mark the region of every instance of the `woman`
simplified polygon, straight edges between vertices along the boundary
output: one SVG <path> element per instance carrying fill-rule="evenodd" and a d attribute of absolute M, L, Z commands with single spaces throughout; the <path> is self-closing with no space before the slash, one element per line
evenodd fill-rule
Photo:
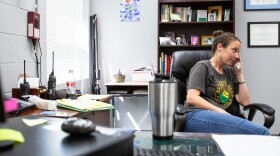
<path fill-rule="evenodd" d="M 234 98 L 243 106 L 249 105 L 250 101 L 250 95 L 244 78 L 242 65 L 243 65 L 241 58 L 240 59 L 241 42 L 234 34 L 218 30 L 213 33 L 214 39 L 212 46 L 212 51 L 213 55 L 211 59 L 197 62 L 193 67 L 190 72 L 188 81 L 186 102 L 188 106 L 189 110 L 187 114 L 185 131 L 190 132 L 215 133 L 249 134 L 264 135 L 271 135 L 267 128 L 249 121 L 229 114 L 224 110 L 231 105 Z"/>

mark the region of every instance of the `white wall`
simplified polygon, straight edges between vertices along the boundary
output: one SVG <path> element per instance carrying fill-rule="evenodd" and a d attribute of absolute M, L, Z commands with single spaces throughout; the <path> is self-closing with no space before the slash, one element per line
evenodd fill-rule
<path fill-rule="evenodd" d="M 131 73 L 133 69 L 144 66 L 150 65 L 150 63 L 156 64 L 157 60 L 156 56 L 157 50 L 157 13 L 158 1 L 154 0 L 141 0 L 140 3 L 140 22 L 120 22 L 119 14 L 120 6 L 120 1 L 112 0 L 94 0 L 92 5 L 93 13 L 97 14 L 99 21 L 99 50 L 100 67 L 102 74 L 102 80 L 101 84 L 111 81 L 111 76 L 119 69 L 127 74 L 127 80 L 131 80 Z M 280 117 L 280 92 L 278 88 L 280 87 L 280 73 L 278 61 L 280 57 L 279 48 L 247 48 L 247 22 L 260 21 L 280 21 L 280 11 L 244 11 L 243 6 L 244 1 L 239 0 L 235 0 L 236 14 L 236 33 L 243 43 L 241 55 L 245 66 L 245 77 L 251 93 L 252 102 L 259 102 L 268 104 L 276 110 L 276 119 L 272 128 L 270 129 L 272 133 L 280 133 L 280 125 L 279 121 Z M 257 113 L 257 122 L 262 123 L 262 117 Z M 102 85 L 102 93 L 106 93 L 106 88 Z"/>
<path fill-rule="evenodd" d="M 157 15 L 157 0 L 140 0 L 140 22 L 120 22 L 120 0 L 93 0 L 92 3 L 93 10 L 93 14 L 97 14 L 98 20 L 98 27 L 99 43 L 98 41 L 99 49 L 99 64 L 101 72 L 101 92 L 106 94 L 106 89 L 103 84 L 107 82 L 111 81 L 113 75 L 116 74 L 119 69 L 126 75 L 126 80 L 131 80 L 131 74 L 133 70 L 142 67 L 151 65 L 152 62 L 155 67 L 157 65 L 156 61 L 157 61 Z"/>
<path fill-rule="evenodd" d="M 35 56 L 32 51 L 31 41 L 27 37 L 27 11 L 35 11 L 35 0 L 0 0 L 0 20 L 1 18 L 0 27 L 0 67 L 2 88 L 2 92 L 6 93 L 11 92 L 12 88 L 17 87 L 17 79 L 19 74 L 23 72 L 23 63 L 26 59 L 26 73 L 32 77 L 36 77 L 36 71 Z M 42 69 L 46 69 L 46 19 L 45 1 L 40 1 L 38 6 L 38 10 L 40 14 L 41 28 L 40 43 L 43 54 L 42 61 Z M 43 77 L 42 81 L 46 83 L 46 71 L 43 71 Z"/>
<path fill-rule="evenodd" d="M 17 83 L 19 74 L 23 73 L 23 63 L 26 59 L 26 74 L 32 77 L 37 77 L 36 72 L 36 65 L 35 54 L 33 53 L 31 40 L 27 38 L 27 11 L 35 11 L 36 0 L 0 0 L 0 20 L 1 18 L 0 27 L 0 68 L 2 88 L 2 93 L 10 97 L 12 88 L 17 88 Z M 40 15 L 40 42 L 42 53 L 42 81 L 42 85 L 46 86 L 48 79 L 46 62 L 47 58 L 46 41 L 46 0 L 38 0 L 38 11 Z M 88 78 L 77 81 L 77 89 L 81 89 L 82 93 L 89 93 L 91 88 L 90 84 L 90 80 Z M 66 88 L 65 84 L 57 84 L 57 89 L 64 89 Z M 37 43 L 37 55 L 40 56 L 39 48 Z"/>
<path fill-rule="evenodd" d="M 255 22 L 276 21 L 280 22 L 280 10 L 262 11 L 244 11 L 244 2 L 239 0 L 235 0 L 236 15 L 235 13 L 236 21 L 235 25 L 236 29 L 236 35 L 241 39 L 242 43 L 242 49 L 241 56 L 244 63 L 245 74 L 245 78 L 250 91 L 251 97 L 251 102 L 260 103 L 264 103 L 268 104 L 273 107 L 276 111 L 275 117 L 275 121 L 273 127 L 269 130 L 273 133 L 280 133 L 280 121 L 279 123 L 280 115 L 280 80 L 280 72 L 279 68 L 280 64 L 280 48 L 247 48 L 247 22 Z M 257 122 L 261 122 L 262 117 L 261 114 L 257 114 Z"/>

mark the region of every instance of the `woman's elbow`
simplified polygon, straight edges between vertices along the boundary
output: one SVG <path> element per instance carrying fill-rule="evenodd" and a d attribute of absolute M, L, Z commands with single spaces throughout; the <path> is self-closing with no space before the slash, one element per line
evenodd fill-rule
<path fill-rule="evenodd" d="M 186 101 L 188 105 L 194 105 L 195 101 L 196 101 L 195 98 L 196 97 L 191 96 L 187 96 Z"/>

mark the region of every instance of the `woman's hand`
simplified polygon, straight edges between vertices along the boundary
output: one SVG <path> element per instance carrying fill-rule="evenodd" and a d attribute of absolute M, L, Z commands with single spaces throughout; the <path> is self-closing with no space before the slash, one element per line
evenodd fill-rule
<path fill-rule="evenodd" d="M 239 62 L 236 62 L 233 66 L 234 71 L 237 75 L 238 74 L 242 73 L 243 67 L 243 63 L 241 59 L 240 58 Z"/>

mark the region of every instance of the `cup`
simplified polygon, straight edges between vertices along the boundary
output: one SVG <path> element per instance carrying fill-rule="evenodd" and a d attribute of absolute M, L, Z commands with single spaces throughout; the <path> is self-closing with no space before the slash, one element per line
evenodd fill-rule
<path fill-rule="evenodd" d="M 159 140 L 166 140 L 171 139 L 173 138 L 174 126 L 174 121 L 175 109 L 177 102 L 177 85 L 176 81 L 172 79 L 170 80 L 161 79 L 159 80 L 157 79 L 153 81 L 149 81 L 149 87 L 148 85 L 149 95 L 148 99 L 149 103 L 149 109 L 151 117 L 152 125 L 152 130 L 153 138 Z"/>

